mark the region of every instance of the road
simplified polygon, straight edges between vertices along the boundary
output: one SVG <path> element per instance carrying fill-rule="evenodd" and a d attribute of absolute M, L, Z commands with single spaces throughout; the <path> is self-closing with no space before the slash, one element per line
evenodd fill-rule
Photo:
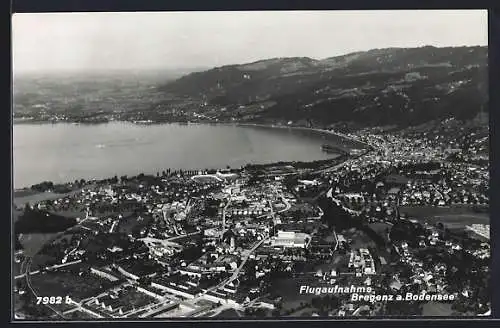
<path fill-rule="evenodd" d="M 276 219 L 273 207 L 272 201 L 270 200 L 269 199 L 269 204 L 272 218 L 274 223 L 275 223 Z"/>
<path fill-rule="evenodd" d="M 204 295 L 210 292 L 224 287 L 228 284 L 236 279 L 240 273 L 252 253 L 266 241 L 270 238 L 266 237 L 254 244 L 252 248 L 248 250 L 242 260 L 241 264 L 235 270 L 231 276 L 220 283 L 206 290 L 194 298 L 184 301 L 180 301 L 174 302 L 178 304 L 182 304 L 191 305 L 202 299 Z M 164 309 L 173 305 L 170 300 L 150 305 L 140 309 L 141 311 L 146 309 L 150 312 L 141 315 L 141 317 L 150 317 L 156 313 L 160 312 Z M 225 213 L 227 209 L 231 203 L 231 197 L 228 202 L 223 209 L 222 214 L 222 219 L 225 224 Z M 173 240 L 176 238 L 185 237 L 183 236 L 175 236 L 166 240 Z M 271 208 L 273 219 L 274 217 L 274 213 L 272 210 L 272 203 Z M 195 234 L 200 232 L 196 232 Z"/>
<path fill-rule="evenodd" d="M 34 254 L 30 257 L 26 258 L 25 262 L 25 266 L 24 277 L 25 275 L 27 285 L 33 295 L 35 300 L 39 297 L 39 296 L 34 289 L 32 285 L 30 277 L 31 272 L 31 268 L 32 258 L 37 254 Z M 52 242 L 61 236 L 62 236 L 75 227 L 80 225 L 84 222 L 89 219 L 88 215 L 87 217 L 74 226 L 70 227 L 62 232 L 57 233 L 54 237 L 49 240 L 45 242 L 45 244 L 40 247 L 40 250 L 44 248 L 42 247 L 47 244 Z M 67 319 L 64 315 L 55 309 L 49 304 L 42 304 L 44 305 L 58 315 L 64 319 Z M 57 267 L 66 266 L 64 265 L 60 265 Z"/>
<path fill-rule="evenodd" d="M 277 213 L 281 213 L 287 211 L 291 208 L 291 205 L 286 198 L 282 193 L 278 192 L 277 188 L 273 185 L 271 185 L 271 187 L 276 195 L 280 197 L 285 204 L 285 208 L 281 210 L 277 211 Z M 274 220 L 274 215 L 272 203 L 273 202 L 269 201 L 270 206 L 272 215 Z"/>
<path fill-rule="evenodd" d="M 347 136 L 326 130 L 319 130 L 322 131 L 341 136 L 342 137 L 353 140 L 360 143 L 367 145 L 369 149 L 365 152 L 359 155 L 355 156 L 350 156 L 347 160 L 333 166 L 322 169 L 310 171 L 293 172 L 281 174 L 279 176 L 299 175 L 303 173 L 312 174 L 316 174 L 327 173 L 338 169 L 344 166 L 346 162 L 358 159 L 368 154 L 374 150 L 382 150 L 386 153 L 388 152 L 387 147 L 382 148 L 378 148 L 373 145 L 367 143 L 362 141 L 351 138 Z M 273 176 L 277 176 L 273 174 L 271 175 L 265 175 L 268 177 Z"/>
<path fill-rule="evenodd" d="M 216 175 L 214 174 L 203 174 L 201 175 L 195 175 L 191 177 L 192 180 L 196 180 L 198 178 L 204 178 L 209 177 L 214 179 L 220 182 L 225 181 Z"/>
<path fill-rule="evenodd" d="M 192 233 L 180 235 L 172 237 L 165 239 L 165 241 L 171 241 L 179 239 L 186 237 L 187 237 L 199 234 L 201 233 L 201 231 L 197 231 Z"/>
<path fill-rule="evenodd" d="M 142 317 L 148 317 L 152 316 L 161 311 L 173 305 L 170 299 L 161 302 L 149 305 L 137 310 L 136 312 L 147 310 L 148 312 L 140 316 Z M 182 301 L 177 301 L 173 304 L 186 304 L 188 305 L 196 303 L 202 296 L 211 291 L 213 291 L 228 283 L 230 278 L 229 278 L 221 283 L 213 287 L 208 289 L 203 293 L 192 299 L 181 302 Z M 231 205 L 231 198 L 230 196 L 227 203 L 224 207 L 222 213 L 222 220 L 225 224 L 225 217 L 227 208 Z M 198 234 L 201 232 L 196 232 L 190 234 L 172 237 L 165 240 L 170 241 L 175 240 L 181 238 L 192 235 Z M 241 270 L 241 268 L 237 271 Z"/>
<path fill-rule="evenodd" d="M 337 251 L 339 242 L 338 243 L 338 238 L 336 233 L 334 229 L 333 232 L 335 238 L 336 244 L 334 249 L 333 252 Z"/>
<path fill-rule="evenodd" d="M 338 205 L 342 207 L 343 210 L 351 214 L 359 215 L 362 212 L 360 211 L 356 211 L 349 208 L 343 205 L 341 201 L 333 196 L 333 188 L 330 188 L 326 193 L 327 198 L 329 198 Z"/>
<path fill-rule="evenodd" d="M 226 279 L 217 285 L 208 289 L 203 293 L 201 295 L 194 299 L 190 300 L 190 302 L 193 302 L 198 300 L 205 294 L 211 291 L 218 290 L 216 289 L 222 288 L 237 278 L 240 272 L 248 260 L 251 254 L 266 241 L 270 238 L 266 237 L 256 243 L 251 249 L 247 251 L 241 263 L 238 267 L 229 278 Z"/>
<path fill-rule="evenodd" d="M 258 248 L 266 241 L 270 238 L 266 237 L 256 243 L 251 249 L 247 251 L 241 263 L 238 267 L 229 278 L 226 279 L 217 285 L 208 289 L 203 293 L 195 298 L 188 301 L 186 301 L 190 303 L 194 303 L 196 302 L 203 297 L 203 295 L 207 293 L 224 287 L 228 284 L 236 279 L 241 271 L 248 260 L 251 254 Z"/>
<path fill-rule="evenodd" d="M 282 196 L 282 199 L 285 204 L 286 207 L 283 209 L 278 211 L 277 213 L 281 213 L 287 211 L 291 208 L 291 205 L 286 198 Z"/>
<path fill-rule="evenodd" d="M 363 144 L 367 146 L 372 146 L 367 143 L 363 141 L 357 139 L 341 133 L 339 132 L 335 132 L 331 130 L 321 129 L 315 129 L 313 128 L 312 130 L 324 133 L 326 133 L 340 137 L 344 139 L 345 139 L 356 142 L 357 143 Z"/>
<path fill-rule="evenodd" d="M 291 208 L 291 204 L 285 199 L 287 198 L 282 197 L 283 201 L 285 204 L 285 208 L 281 210 L 277 211 L 277 213 L 282 213 L 289 210 Z M 273 217 L 274 220 L 274 214 L 273 210 L 272 203 L 270 200 L 269 202 L 271 210 L 271 214 Z M 257 216 L 257 218 L 263 218 L 269 215 L 270 214 L 266 214 L 268 213 Z"/>
<path fill-rule="evenodd" d="M 331 167 L 314 171 L 311 172 L 311 174 L 327 173 L 338 169 L 339 168 L 343 167 L 346 163 L 347 161 L 340 163 Z"/>
<path fill-rule="evenodd" d="M 445 198 L 442 192 L 436 188 L 433 184 L 431 184 L 429 185 L 431 189 L 432 189 L 437 193 L 438 193 L 441 198 L 442 199 L 444 200 Z"/>
<path fill-rule="evenodd" d="M 224 286 L 230 282 L 236 279 L 252 253 L 266 241 L 269 240 L 269 236 L 259 241 L 248 251 L 239 267 L 235 270 L 232 276 L 224 283 L 220 287 Z"/>
<path fill-rule="evenodd" d="M 59 264 L 48 267 L 45 267 L 46 270 L 50 270 L 59 268 L 67 266 L 74 264 L 80 263 L 82 261 L 80 260 L 75 260 L 77 261 L 68 262 L 63 264 Z M 19 279 L 25 277 L 26 275 L 26 270 L 25 273 L 15 276 L 15 279 Z M 40 270 L 35 270 L 37 271 L 33 271 L 29 272 L 30 275 L 34 275 L 35 274 L 40 273 Z M 23 262 L 23 263 L 27 264 L 24 262 Z"/>
<path fill-rule="evenodd" d="M 164 207 L 162 210 L 162 214 L 163 216 L 164 222 L 168 223 L 170 221 L 167 217 L 167 212 Z M 176 235 L 179 235 L 179 232 L 178 231 L 176 222 L 174 220 L 173 224 L 173 228 Z"/>
<path fill-rule="evenodd" d="M 490 239 L 490 233 L 488 229 L 488 231 L 484 231 L 480 229 L 476 228 L 472 226 L 466 226 L 466 228 L 483 237 L 483 238 Z"/>
<path fill-rule="evenodd" d="M 34 289 L 31 283 L 30 274 L 31 259 L 30 257 L 27 261 L 26 268 L 26 281 L 27 285 L 34 297 L 33 301 L 37 300 L 39 296 Z M 49 304 L 42 304 L 44 305 L 55 313 L 59 316 L 64 319 L 66 319 L 66 317 Z"/>
<path fill-rule="evenodd" d="M 239 266 L 233 273 L 231 276 L 215 286 L 209 288 L 205 291 L 192 299 L 184 301 L 178 301 L 174 303 L 170 300 L 150 305 L 140 309 L 141 311 L 147 309 L 152 311 L 140 316 L 143 317 L 149 317 L 176 303 L 177 304 L 185 304 L 190 306 L 202 299 L 204 295 L 210 292 L 224 287 L 231 282 L 236 279 L 252 253 L 266 241 L 270 238 L 268 237 L 257 242 L 251 249 L 247 251 L 244 257 L 242 262 Z"/>
<path fill-rule="evenodd" d="M 115 227 L 118 223 L 120 221 L 116 220 L 115 220 L 112 225 L 109 231 L 109 233 L 112 233 Z"/>
<path fill-rule="evenodd" d="M 310 174 L 315 174 L 326 173 L 337 170 L 338 169 L 346 165 L 348 162 L 359 159 L 368 154 L 373 150 L 367 150 L 367 151 L 357 156 L 352 156 L 348 159 L 347 160 L 333 166 L 327 168 L 314 171 L 310 172 Z M 377 149 L 373 146 L 369 146 L 373 149 Z"/>

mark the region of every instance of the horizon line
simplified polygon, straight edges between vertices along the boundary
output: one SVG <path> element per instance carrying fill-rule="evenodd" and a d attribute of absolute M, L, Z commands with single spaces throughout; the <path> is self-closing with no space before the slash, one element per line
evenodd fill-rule
<path fill-rule="evenodd" d="M 219 66 L 210 66 L 198 65 L 190 67 L 186 66 L 172 67 L 141 67 L 119 68 L 98 68 L 94 69 L 90 68 L 64 68 L 52 70 L 34 69 L 19 70 L 12 69 L 11 71 L 12 75 L 17 74 L 47 74 L 70 73 L 86 73 L 90 74 L 112 72 L 134 72 L 138 73 L 150 71 L 162 71 L 189 70 L 193 72 L 202 72 L 208 70 L 231 66 L 235 66 L 252 64 L 277 59 L 290 59 L 299 58 L 310 59 L 314 61 L 322 61 L 338 57 L 346 56 L 378 50 L 399 49 L 409 49 L 432 48 L 440 49 L 451 48 L 488 48 L 489 44 L 482 45 L 478 44 L 474 45 L 454 45 L 438 46 L 427 44 L 426 45 L 407 47 L 396 46 L 392 47 L 372 48 L 365 50 L 352 51 L 337 55 L 321 58 L 317 58 L 310 56 L 288 56 L 264 58 L 241 63 L 230 63 Z M 202 69 L 204 71 L 192 71 L 192 70 Z"/>

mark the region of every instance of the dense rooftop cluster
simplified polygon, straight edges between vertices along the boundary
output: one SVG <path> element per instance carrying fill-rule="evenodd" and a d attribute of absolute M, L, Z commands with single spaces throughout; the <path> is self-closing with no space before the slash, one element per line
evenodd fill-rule
<path fill-rule="evenodd" d="M 388 302 L 352 301 L 350 293 L 315 294 L 313 286 L 326 286 L 338 291 L 339 286 L 370 287 L 370 295 L 420 293 L 453 295 L 444 303 L 450 313 L 486 313 L 489 307 L 488 288 L 489 235 L 487 219 L 483 225 L 473 221 L 488 208 L 488 171 L 485 165 L 462 158 L 452 158 L 440 148 L 436 140 L 403 132 L 381 133 L 365 130 L 345 136 L 370 146 L 365 150 L 331 166 L 323 163 L 306 167 L 297 162 L 219 171 L 159 172 L 155 175 L 113 178 L 100 181 L 78 181 L 66 185 L 70 190 L 64 197 L 36 202 L 27 210 L 68 215 L 77 218 L 77 224 L 63 232 L 32 258 L 17 256 L 26 268 L 16 281 L 18 292 L 29 298 L 23 278 L 29 272 L 37 286 L 48 285 L 61 274 L 67 279 L 86 284 L 84 277 L 100 280 L 107 288 L 79 298 L 73 295 L 73 306 L 58 309 L 64 317 L 90 315 L 98 318 L 204 316 L 222 315 L 231 309 L 243 315 L 258 316 L 275 315 L 319 315 L 342 316 L 427 313 L 429 304 L 418 301 Z M 461 154 L 478 154 L 477 142 L 473 140 Z M 26 314 L 36 316 L 28 306 Z"/>

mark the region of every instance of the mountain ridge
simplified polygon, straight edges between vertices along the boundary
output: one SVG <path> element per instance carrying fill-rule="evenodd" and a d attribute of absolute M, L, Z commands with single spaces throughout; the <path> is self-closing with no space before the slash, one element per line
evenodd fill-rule
<path fill-rule="evenodd" d="M 341 121 L 351 121 L 368 124 L 411 124 L 443 117 L 470 118 L 487 108 L 487 77 L 488 55 L 486 46 L 442 47 L 425 46 L 416 48 L 383 48 L 318 59 L 306 57 L 281 57 L 264 59 L 248 63 L 222 66 L 199 72 L 190 73 L 174 81 L 161 85 L 159 91 L 200 100 L 212 105 L 227 108 L 227 113 L 243 121 L 290 120 L 295 121 L 308 120 L 330 123 Z"/>

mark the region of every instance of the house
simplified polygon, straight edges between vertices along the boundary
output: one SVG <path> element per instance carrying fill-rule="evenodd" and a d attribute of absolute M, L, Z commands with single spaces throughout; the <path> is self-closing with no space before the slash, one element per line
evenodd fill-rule
<path fill-rule="evenodd" d="M 395 291 L 399 291 L 401 289 L 403 285 L 402 284 L 399 280 L 393 280 L 389 286 L 391 289 L 391 290 Z"/>
<path fill-rule="evenodd" d="M 202 276 L 202 272 L 193 268 L 189 268 L 185 267 L 187 268 L 182 268 L 178 270 L 181 275 L 186 275 L 192 277 L 199 278 Z"/>
<path fill-rule="evenodd" d="M 99 276 L 100 277 L 107 279 L 111 281 L 116 281 L 119 279 L 113 275 L 109 270 L 91 267 L 91 273 L 93 273 Z"/>

